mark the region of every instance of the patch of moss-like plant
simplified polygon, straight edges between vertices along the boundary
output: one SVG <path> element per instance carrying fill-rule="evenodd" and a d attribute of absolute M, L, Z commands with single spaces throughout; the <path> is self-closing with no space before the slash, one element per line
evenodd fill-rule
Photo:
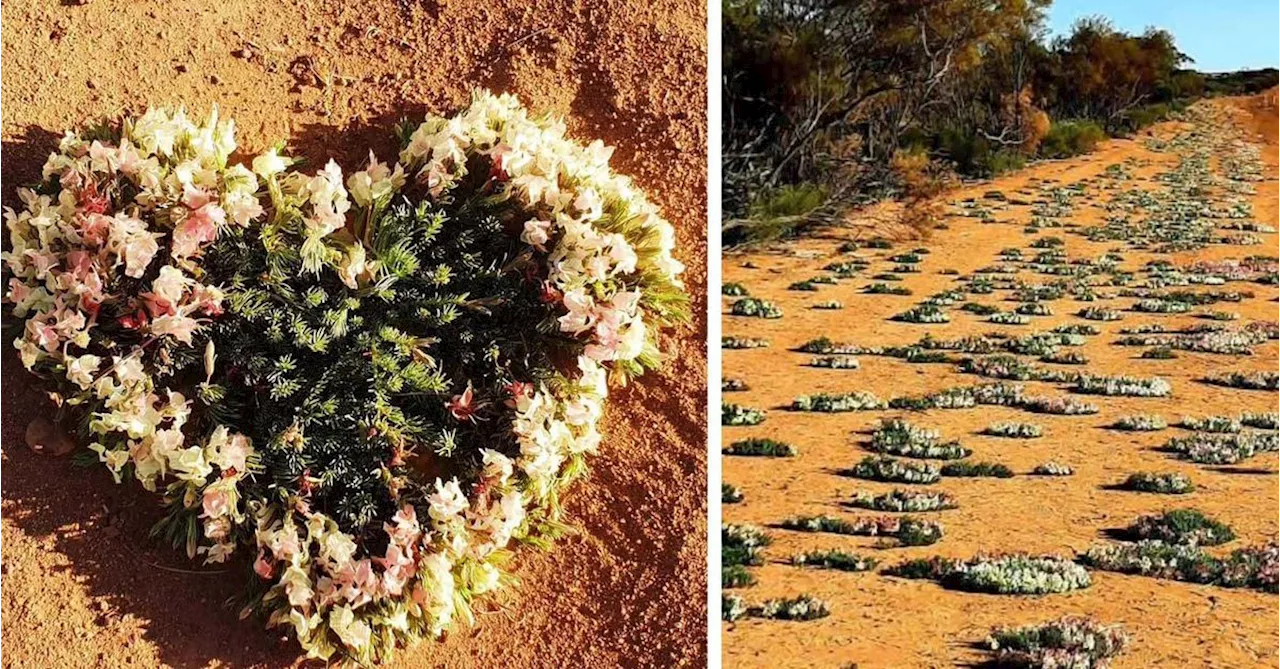
<path fill-rule="evenodd" d="M 777 319 L 783 316 L 781 309 L 771 302 L 753 297 L 747 297 L 736 300 L 731 307 L 731 314 L 737 316 L 771 319 Z"/>
<path fill-rule="evenodd" d="M 952 460 L 968 457 L 972 452 L 955 441 L 941 442 L 937 431 L 916 426 L 904 420 L 895 418 L 880 423 L 873 433 L 868 448 L 878 453 L 914 458 Z"/>
<path fill-rule="evenodd" d="M 1230 372 L 1204 378 L 1202 381 L 1207 384 L 1236 389 L 1257 390 L 1280 390 L 1280 373 L 1274 372 Z"/>
<path fill-rule="evenodd" d="M 983 430 L 982 434 L 998 437 L 1006 438 L 1029 439 L 1041 437 L 1043 434 L 1043 429 L 1038 425 L 1028 423 L 1010 422 L 998 422 L 990 425 Z"/>
<path fill-rule="evenodd" d="M 1275 452 L 1280 449 L 1276 432 L 1244 432 L 1235 434 L 1197 433 L 1187 437 L 1176 437 L 1167 441 L 1163 449 L 1178 454 L 1181 458 L 1202 464 L 1225 465 L 1233 464 L 1246 460 L 1264 452 Z"/>
<path fill-rule="evenodd" d="M 769 346 L 769 341 L 766 339 L 735 336 L 724 336 L 722 339 L 722 348 L 726 349 L 735 350 L 764 348 Z"/>
<path fill-rule="evenodd" d="M 1054 461 L 1049 461 L 1036 465 L 1032 470 L 1032 474 L 1038 476 L 1070 476 L 1074 474 L 1073 470 L 1070 466 Z"/>
<path fill-rule="evenodd" d="M 917 484 L 932 484 L 940 480 L 941 474 L 938 468 L 931 464 L 906 461 L 884 456 L 868 456 L 844 473 L 857 478 L 886 482 Z"/>
<path fill-rule="evenodd" d="M 952 496 L 944 492 L 915 491 L 896 489 L 888 493 L 876 495 L 866 492 L 855 494 L 849 502 L 849 506 L 884 512 L 911 512 L 916 513 L 946 510 L 958 508 L 958 504 Z"/>
<path fill-rule="evenodd" d="M 1095 414 L 1099 411 L 1097 405 L 1068 397 L 1031 397 L 1023 400 L 1018 406 L 1030 412 L 1054 415 L 1084 415 Z"/>
<path fill-rule="evenodd" d="M 745 286 L 739 283 L 730 282 L 722 285 L 721 291 L 723 296 L 738 297 L 744 297 L 749 296 L 749 293 Z"/>
<path fill-rule="evenodd" d="M 1223 559 L 1206 552 L 1199 546 L 1180 544 L 1169 544 L 1159 541 L 1142 541 L 1135 543 L 1113 543 L 1092 547 L 1078 559 L 1081 563 L 1095 569 L 1232 588 L 1250 588 L 1273 593 L 1278 592 L 1278 566 L 1280 562 L 1280 549 L 1274 541 L 1268 544 L 1237 549 Z"/>
<path fill-rule="evenodd" d="M 806 342 L 795 349 L 799 352 L 815 354 L 837 354 L 846 355 L 860 352 L 859 347 L 849 344 L 844 344 L 838 343 L 825 336 L 813 339 Z"/>
<path fill-rule="evenodd" d="M 765 412 L 761 410 L 726 402 L 722 404 L 722 425 L 729 426 L 752 426 L 757 425 L 763 422 L 765 418 Z"/>
<path fill-rule="evenodd" d="M 866 410 L 875 410 L 885 408 L 885 404 L 872 393 L 864 391 L 857 391 L 848 393 L 824 393 L 800 396 L 793 401 L 791 409 L 796 411 L 830 413 L 836 413 Z"/>
<path fill-rule="evenodd" d="M 1188 417 L 1182 417 L 1176 427 L 1194 431 L 1212 433 L 1238 433 L 1243 429 L 1243 425 L 1236 417 L 1225 416 Z"/>
<path fill-rule="evenodd" d="M 1041 362 L 1048 363 L 1066 365 L 1086 365 L 1089 361 L 1085 355 L 1076 351 L 1055 351 L 1055 352 L 1043 355 L 1039 358 Z"/>
<path fill-rule="evenodd" d="M 722 504 L 732 504 L 741 503 L 744 498 L 743 492 L 737 487 L 731 484 L 726 483 L 722 483 Z"/>
<path fill-rule="evenodd" d="M 1135 303 L 1131 308 L 1132 311 L 1143 313 L 1163 314 L 1186 313 L 1191 309 L 1188 303 L 1158 299 L 1142 299 Z"/>
<path fill-rule="evenodd" d="M 1120 311 L 1101 307 L 1091 306 L 1080 310 L 1077 314 L 1080 317 L 1089 320 L 1107 322 L 1122 320 L 1123 316 Z"/>
<path fill-rule="evenodd" d="M 950 321 L 949 315 L 937 307 L 932 305 L 921 305 L 910 309 L 894 316 L 892 320 L 903 322 L 919 324 L 937 324 L 946 323 Z"/>
<path fill-rule="evenodd" d="M 1177 509 L 1140 517 L 1124 532 L 1134 540 L 1152 540 L 1172 544 L 1203 546 L 1214 546 L 1226 543 L 1236 538 L 1233 530 L 1227 525 L 1208 516 L 1196 509 Z"/>
<path fill-rule="evenodd" d="M 942 476 L 951 477 L 980 477 L 1009 478 L 1014 475 L 1011 469 L 1001 463 L 979 462 L 963 462 L 951 462 L 943 465 L 940 472 Z"/>
<path fill-rule="evenodd" d="M 1243 426 L 1266 430 L 1277 430 L 1280 425 L 1280 416 L 1277 412 L 1263 413 L 1256 413 L 1246 412 L 1240 415 L 1240 421 Z"/>
<path fill-rule="evenodd" d="M 813 367 L 840 370 L 857 370 L 860 366 L 858 359 L 850 356 L 823 356 L 810 359 L 808 366 Z"/>
<path fill-rule="evenodd" d="M 790 559 L 790 564 L 795 566 L 828 569 L 850 572 L 862 572 L 872 570 L 879 562 L 875 559 L 850 553 L 840 550 L 819 550 L 795 554 Z"/>
<path fill-rule="evenodd" d="M 874 283 L 865 287 L 862 292 L 866 294 L 879 295 L 887 295 L 908 296 L 912 294 L 911 290 L 903 286 L 892 286 L 886 283 Z"/>
<path fill-rule="evenodd" d="M 999 312 L 988 317 L 987 322 L 1003 325 L 1025 325 L 1031 323 L 1031 318 L 1025 315 L 1009 312 Z"/>
<path fill-rule="evenodd" d="M 745 586 L 754 583 L 754 578 L 745 568 L 763 564 L 762 550 L 772 541 L 760 528 L 749 525 L 725 524 L 722 528 L 722 587 L 728 588 Z"/>
<path fill-rule="evenodd" d="M 749 390 L 750 386 L 745 380 L 736 378 L 724 378 L 722 381 L 722 392 L 741 392 Z"/>
<path fill-rule="evenodd" d="M 748 607 L 744 599 L 740 596 L 728 593 L 722 593 L 722 619 L 727 622 L 734 622 L 746 616 L 748 611 Z"/>
<path fill-rule="evenodd" d="M 792 598 L 768 599 L 758 605 L 747 608 L 746 615 L 752 617 L 777 620 L 800 621 L 807 621 L 827 617 L 830 613 L 829 605 L 824 601 L 805 594 Z"/>
<path fill-rule="evenodd" d="M 1073 390 L 1078 393 L 1111 396 L 1150 397 L 1167 397 L 1171 391 L 1171 385 L 1161 377 L 1141 378 L 1126 376 L 1110 376 L 1080 375 L 1076 378 Z"/>
<path fill-rule="evenodd" d="M 1074 378 L 1074 374 L 1069 374 L 1056 370 L 1047 370 L 1028 363 L 1014 356 L 1001 354 L 975 358 L 969 358 L 962 360 L 959 366 L 959 371 L 991 378 L 1022 381 L 1029 380 L 1062 381 Z"/>
<path fill-rule="evenodd" d="M 850 520 L 823 515 L 788 518 L 781 523 L 782 528 L 797 531 L 830 533 L 854 536 L 891 537 L 898 540 L 901 545 L 910 546 L 931 545 L 943 537 L 943 530 L 940 524 L 907 516 L 893 517 L 861 518 Z"/>
<path fill-rule="evenodd" d="M 783 457 L 793 457 L 799 454 L 793 445 L 767 438 L 750 438 L 734 442 L 723 450 L 724 455 L 739 456 L 770 457 L 776 458 Z"/>
<path fill-rule="evenodd" d="M 1190 478 L 1183 474 L 1170 472 L 1164 473 L 1136 472 L 1130 475 L 1119 487 L 1126 490 L 1149 493 L 1178 495 L 1192 493 L 1196 489 Z"/>
<path fill-rule="evenodd" d="M 1067 616 L 1054 621 L 1036 625 L 995 628 L 986 639 L 986 647 L 993 655 L 993 665 L 1001 667 L 1014 667 L 1026 669 L 1104 669 L 1110 665 L 1110 660 L 1120 654 L 1128 644 L 1128 637 L 1120 627 L 1102 625 L 1086 618 Z"/>
<path fill-rule="evenodd" d="M 1072 561 L 1058 556 L 1032 556 L 1020 554 L 979 556 L 967 561 L 938 558 L 908 561 L 885 571 L 887 575 L 909 578 L 936 580 L 944 587 L 963 591 L 996 594 L 1036 595 L 1067 592 L 1088 587 L 1092 581 L 1086 569 Z"/>
<path fill-rule="evenodd" d="M 1127 415 L 1119 417 L 1111 426 L 1111 428 L 1123 431 L 1133 431 L 1137 432 L 1146 431 L 1156 431 L 1165 429 L 1169 426 L 1162 416 L 1153 414 L 1139 414 L 1135 415 Z"/>

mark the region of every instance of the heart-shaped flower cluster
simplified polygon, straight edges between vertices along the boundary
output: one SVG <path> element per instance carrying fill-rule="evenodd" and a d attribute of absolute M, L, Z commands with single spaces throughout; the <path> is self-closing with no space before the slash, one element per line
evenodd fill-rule
<path fill-rule="evenodd" d="M 584 471 L 584 456 L 596 452 L 607 388 L 660 363 L 657 330 L 688 317 L 671 227 L 629 178 L 613 173 L 604 144 L 579 145 L 556 118 L 532 116 L 515 98 L 479 92 L 465 111 L 406 128 L 398 163 L 370 162 L 347 177 L 335 162 L 306 174 L 277 146 L 243 164 L 233 163 L 234 127 L 230 121 L 189 119 L 183 111 L 151 110 L 139 118 L 66 136 L 47 162 L 40 187 L 20 190 L 23 210 L 5 212 L 11 248 L 5 255 L 8 309 L 25 327 L 14 343 L 26 368 L 49 382 L 52 400 L 81 424 L 83 440 L 119 481 L 131 477 L 162 496 L 169 513 L 156 530 L 194 555 L 219 563 L 241 553 L 252 568 L 245 611 L 293 633 L 309 656 L 371 662 L 470 617 L 472 601 L 510 581 L 503 571 L 513 541 L 542 544 L 560 532 L 559 490 Z"/>

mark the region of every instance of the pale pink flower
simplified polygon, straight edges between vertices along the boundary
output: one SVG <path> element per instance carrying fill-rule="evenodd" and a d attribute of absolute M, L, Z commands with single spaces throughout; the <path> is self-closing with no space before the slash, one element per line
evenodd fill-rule
<path fill-rule="evenodd" d="M 561 330 L 573 333 L 579 333 L 591 326 L 595 318 L 595 302 L 581 287 L 567 292 L 563 295 L 563 304 L 568 312 L 559 318 Z"/>
<path fill-rule="evenodd" d="M 202 498 L 203 517 L 210 518 L 216 518 L 230 514 L 231 510 L 231 496 L 224 486 L 213 485 L 205 488 Z"/>
<path fill-rule="evenodd" d="M 130 236 L 123 244 L 121 251 L 126 265 L 125 274 L 133 278 L 141 278 L 153 258 L 159 250 L 158 243 L 152 234 L 143 232 L 139 234 Z"/>
<path fill-rule="evenodd" d="M 185 344 L 192 345 L 192 337 L 199 324 L 195 319 L 186 316 L 176 315 L 164 315 L 156 318 L 152 321 L 150 329 L 153 334 L 163 336 L 171 336 Z"/>
<path fill-rule="evenodd" d="M 550 221 L 534 219 L 525 222 L 523 231 L 520 237 L 521 240 L 531 245 L 540 251 L 545 251 L 545 245 L 549 240 L 549 235 L 552 223 Z"/>
<path fill-rule="evenodd" d="M 274 574 L 274 566 L 267 558 L 266 553 L 260 550 L 254 564 L 254 572 L 264 580 L 270 580 Z"/>

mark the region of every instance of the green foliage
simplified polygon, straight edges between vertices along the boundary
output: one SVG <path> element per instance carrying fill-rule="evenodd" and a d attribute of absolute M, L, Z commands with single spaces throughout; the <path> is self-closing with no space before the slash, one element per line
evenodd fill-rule
<path fill-rule="evenodd" d="M 997 463 L 960 461 L 945 464 L 941 470 L 941 475 L 949 477 L 984 477 L 1009 478 L 1013 476 L 1013 472 L 1007 466 Z"/>
<path fill-rule="evenodd" d="M 820 550 L 796 554 L 792 556 L 790 561 L 793 566 L 812 567 L 842 571 L 855 572 L 868 571 L 874 568 L 878 561 L 873 558 L 865 557 L 839 550 Z"/>
<path fill-rule="evenodd" d="M 751 438 L 735 442 L 724 449 L 724 455 L 770 457 L 793 457 L 797 455 L 797 451 L 793 445 L 767 438 Z"/>
<path fill-rule="evenodd" d="M 1153 540 L 1171 544 L 1180 544 L 1202 546 L 1216 546 L 1233 540 L 1235 535 L 1231 528 L 1195 509 L 1176 509 L 1153 515 L 1140 517 L 1128 528 L 1127 533 L 1136 540 Z"/>
<path fill-rule="evenodd" d="M 480 200 L 441 207 L 401 199 L 392 204 L 367 239 L 370 252 L 385 271 L 380 280 L 359 292 L 346 288 L 332 271 L 306 272 L 295 243 L 299 223 L 281 215 L 260 228 L 230 228 L 208 252 L 204 263 L 211 275 L 228 277 L 228 312 L 210 325 L 225 406 L 254 407 L 242 428 L 254 440 L 265 473 L 248 484 L 264 487 L 253 496 L 303 499 L 357 536 L 380 534 L 378 519 L 390 517 L 397 505 L 384 479 L 402 476 L 401 501 L 426 495 L 416 477 L 405 476 L 410 445 L 444 477 L 465 475 L 480 466 L 480 449 L 491 448 L 516 458 L 520 450 L 511 433 L 505 386 L 516 379 L 546 380 L 555 372 L 552 354 L 568 344 L 556 331 L 553 311 L 539 299 L 539 287 L 517 268 L 522 244 L 507 233 L 495 204 Z M 474 390 L 475 420 L 458 420 L 445 405 L 469 386 Z"/>
<path fill-rule="evenodd" d="M 1039 150 L 1042 156 L 1049 158 L 1065 158 L 1088 153 L 1094 150 L 1097 144 L 1106 139 L 1107 133 L 1098 123 L 1088 120 L 1069 120 L 1054 123 L 1042 141 Z"/>
<path fill-rule="evenodd" d="M 1121 628 L 1104 626 L 1086 618 L 1067 616 L 1045 624 L 993 630 L 986 640 L 987 648 L 994 653 L 996 666 L 1032 669 L 1058 669 L 1068 667 L 1079 669 L 1101 669 L 1109 665 L 1110 659 L 1120 654 L 1128 644 L 1128 638 Z"/>

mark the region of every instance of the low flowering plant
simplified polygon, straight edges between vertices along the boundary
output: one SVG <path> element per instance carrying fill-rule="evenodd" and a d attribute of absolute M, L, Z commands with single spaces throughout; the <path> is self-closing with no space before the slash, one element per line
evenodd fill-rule
<path fill-rule="evenodd" d="M 611 170 L 607 146 L 574 142 L 559 119 L 533 115 L 513 97 L 478 92 L 463 112 L 408 128 L 397 163 L 371 158 L 363 170 L 347 173 L 333 160 L 315 172 L 302 172 L 279 146 L 237 165 L 233 124 L 216 116 L 194 121 L 181 111 L 153 110 L 121 124 L 67 135 L 45 165 L 42 184 L 20 192 L 23 208 L 5 214 L 11 249 L 4 254 L 7 313 L 25 326 L 15 344 L 25 367 L 45 380 L 55 403 L 83 426 L 83 440 L 119 481 L 129 477 L 161 495 L 169 511 L 156 530 L 210 563 L 243 552 L 252 566 L 244 611 L 295 638 L 309 657 L 366 664 L 386 660 L 396 648 L 443 634 L 512 580 L 505 570 L 516 542 L 544 545 L 564 530 L 559 497 L 603 439 L 599 426 L 609 388 L 662 363 L 656 333 L 689 316 L 672 228 L 630 179 Z"/>

